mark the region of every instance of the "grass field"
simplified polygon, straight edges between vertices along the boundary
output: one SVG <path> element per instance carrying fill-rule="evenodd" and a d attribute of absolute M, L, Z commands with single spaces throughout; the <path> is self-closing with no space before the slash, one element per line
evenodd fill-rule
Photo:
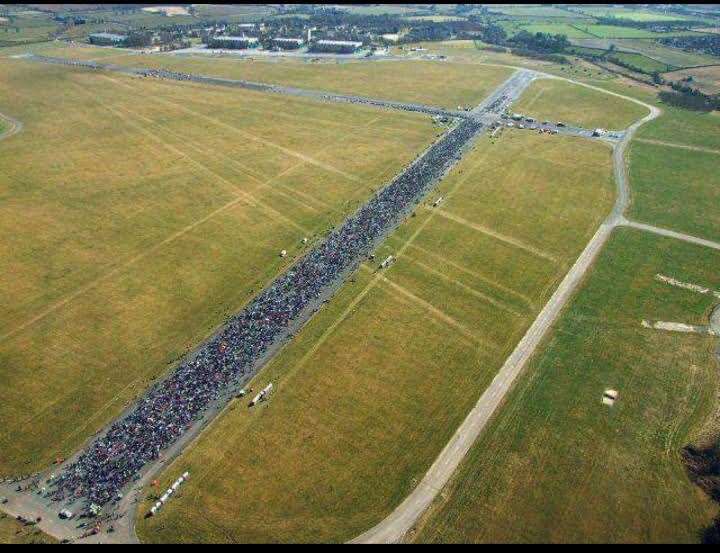
<path fill-rule="evenodd" d="M 692 31 L 679 31 L 655 32 L 639 28 L 597 24 L 586 25 L 581 24 L 576 27 L 592 36 L 599 38 L 604 38 L 655 39 L 671 37 L 694 36 L 698 36 L 704 34 Z"/>
<path fill-rule="evenodd" d="M 537 17 L 560 18 L 577 18 L 578 15 L 562 9 L 550 6 L 494 6 L 490 8 L 492 11 L 516 17 Z"/>
<path fill-rule="evenodd" d="M 622 129 L 647 114 L 647 109 L 635 103 L 565 81 L 550 79 L 535 80 L 519 100 L 512 107 L 513 111 L 534 116 L 539 119 L 560 120 L 568 124 L 589 128 Z"/>
<path fill-rule="evenodd" d="M 595 7 L 597 8 L 583 7 L 578 10 L 587 15 L 594 17 L 612 17 L 631 21 L 642 22 L 647 22 L 651 21 L 656 22 L 682 21 L 691 19 L 693 18 L 675 14 L 664 14 L 647 10 L 635 9 L 613 8 Z"/>
<path fill-rule="evenodd" d="M 630 214 L 636 220 L 655 224 L 701 237 L 720 241 L 720 173 L 717 169 L 720 164 L 720 153 L 714 154 L 634 141 L 630 150 L 630 176 L 633 198 Z"/>
<path fill-rule="evenodd" d="M 661 117 L 640 128 L 636 136 L 642 138 L 667 141 L 687 145 L 715 149 L 720 149 L 720 112 L 701 112 L 686 110 L 661 103 L 650 98 L 650 102 L 656 103 L 664 111 Z"/>
<path fill-rule="evenodd" d="M 689 67 L 698 65 L 719 64 L 720 58 L 694 52 L 689 52 L 675 48 L 666 47 L 652 40 L 634 39 L 616 39 L 611 41 L 615 43 L 620 47 L 626 47 L 637 51 L 662 63 L 677 67 Z"/>
<path fill-rule="evenodd" d="M 35 527 L 27 527 L 22 525 L 4 513 L 0 513 L 0 544 L 8 545 L 39 544 L 53 544 L 58 542 Z"/>
<path fill-rule="evenodd" d="M 606 49 L 600 48 L 594 48 L 579 46 L 573 46 L 566 51 L 577 55 L 594 56 L 604 56 L 608 59 L 618 60 L 624 63 L 630 64 L 639 71 L 649 74 L 656 72 L 660 73 L 675 69 L 674 67 L 639 53 L 628 52 L 616 50 L 611 52 Z"/>
<path fill-rule="evenodd" d="M 709 524 L 718 508 L 688 479 L 680 460 L 680 449 L 698 436 L 715 408 L 719 383 L 715 341 L 706 336 L 686 335 L 643 329 L 640 324 L 643 318 L 707 324 L 713 298 L 669 286 L 654 279 L 656 272 L 720 289 L 717 271 L 720 253 L 628 229 L 615 233 L 585 285 L 563 315 L 552 334 L 493 421 L 473 447 L 446 494 L 415 539 L 420 542 L 698 542 L 700 531 Z M 600 403 L 604 389 L 618 389 L 620 396 L 612 409 Z"/>
<path fill-rule="evenodd" d="M 343 541 L 369 528 L 406 496 L 445 444 L 613 203 L 610 149 L 599 142 L 508 131 L 494 142 L 485 137 L 440 186 L 440 190 L 388 239 L 377 256 L 396 255 L 399 260 L 387 271 L 373 275 L 374 265 L 366 265 L 253 382 L 256 389 L 272 381 L 277 389 L 269 403 L 251 411 L 238 401 L 161 477 L 162 486 L 181 470 L 190 469 L 190 481 L 158 517 L 139 521 L 139 534 L 144 541 Z M 445 197 L 440 208 L 429 207 L 435 196 Z"/>
<path fill-rule="evenodd" d="M 562 34 L 570 38 L 588 38 L 593 36 L 582 28 L 588 25 L 576 26 L 566 23 L 536 23 L 538 24 L 522 25 L 522 29 L 532 33 L 543 32 L 541 33 Z"/>
<path fill-rule="evenodd" d="M 188 349 L 192 348 L 331 226 L 336 224 L 429 144 L 437 132 L 428 117 L 388 111 L 180 83 L 108 75 L 16 60 L 0 60 L 0 107 L 26 125 L 22 133 L 0 143 L 0 305 L 0 421 L 0 475 L 23 473 L 46 466 L 58 455 L 66 456 L 119 412 Z M 289 250 L 287 259 L 277 256 L 281 249 Z M 300 246 L 303 236 L 310 238 L 308 246 Z"/>
<path fill-rule="evenodd" d="M 117 57 L 108 61 L 122 65 L 162 68 L 230 78 L 242 79 L 344 93 L 350 93 L 385 99 L 424 103 L 455 109 L 459 105 L 476 105 L 513 73 L 512 69 L 502 67 L 466 66 L 434 61 L 389 62 L 307 63 L 295 60 L 277 61 L 247 60 L 201 56 L 145 55 Z M 61 55 L 72 59 L 78 51 L 80 56 L 92 58 L 94 49 L 62 48 L 48 51 L 48 55 Z"/>
<path fill-rule="evenodd" d="M 699 67 L 690 69 L 686 69 L 665 74 L 663 77 L 668 80 L 674 81 L 678 81 L 689 76 L 693 79 L 690 84 L 693 88 L 697 88 L 706 94 L 714 95 L 715 94 L 720 94 L 720 64 L 709 67 Z"/>

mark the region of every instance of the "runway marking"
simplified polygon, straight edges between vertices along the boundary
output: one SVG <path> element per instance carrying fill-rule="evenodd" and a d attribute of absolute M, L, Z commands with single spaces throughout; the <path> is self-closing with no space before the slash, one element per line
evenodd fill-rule
<path fill-rule="evenodd" d="M 272 181 L 278 177 L 265 177 L 265 180 L 261 180 L 251 173 L 245 170 L 244 166 L 224 153 L 216 151 L 210 151 L 206 148 L 202 149 L 173 131 L 164 127 L 160 124 L 140 114 L 134 113 L 122 108 L 118 108 L 145 121 L 149 124 L 154 126 L 164 132 L 182 140 L 187 140 L 182 144 L 191 148 L 202 155 L 211 156 L 216 156 L 235 166 L 246 176 L 254 181 L 258 185 L 249 192 L 228 181 L 232 185 L 234 189 L 251 196 L 253 192 L 266 189 L 285 197 L 310 210 L 317 214 L 318 209 L 274 187 L 269 186 Z M 257 203 L 262 203 L 257 197 L 252 196 Z M 208 167 L 206 171 L 211 171 L 214 175 L 218 175 Z"/>
<path fill-rule="evenodd" d="M 664 146 L 669 147 L 694 151 L 713 154 L 720 155 L 720 150 L 696 146 L 687 145 L 668 142 L 659 140 L 636 138 L 635 141 L 641 143 Z"/>
<path fill-rule="evenodd" d="M 122 117 L 115 108 L 105 105 L 103 107 L 123 120 L 144 134 L 162 145 L 169 150 L 183 158 L 197 168 L 212 176 L 219 182 L 223 184 L 242 199 L 246 201 L 249 205 L 261 207 L 279 219 L 284 221 L 291 226 L 304 233 L 308 233 L 308 230 L 273 208 L 211 169 L 191 156 L 184 152 L 141 125 Z M 141 118 L 144 116 L 136 115 Z"/>
<path fill-rule="evenodd" d="M 508 312 L 515 316 L 523 318 L 528 314 L 523 314 L 513 309 L 504 303 L 493 298 L 467 285 L 459 280 L 455 279 L 440 271 L 407 254 L 402 257 L 417 265 L 426 271 L 446 281 L 456 285 L 472 295 L 498 308 Z"/>
<path fill-rule="evenodd" d="M 486 346 L 495 349 L 499 349 L 499 345 L 485 339 L 479 337 L 464 325 L 451 316 L 427 301 L 413 293 L 405 287 L 389 279 L 380 272 L 378 276 L 381 282 L 387 285 L 395 291 L 419 305 L 427 311 L 435 318 L 458 330 L 462 335 L 479 346 Z"/>
<path fill-rule="evenodd" d="M 218 119 L 189 108 L 180 104 L 159 98 L 155 96 L 156 101 L 170 105 L 187 113 L 204 119 L 217 125 L 227 129 L 248 139 L 276 149 L 290 156 L 304 161 L 312 165 L 333 173 L 338 174 L 355 182 L 359 182 L 362 180 L 357 177 L 341 170 L 329 164 L 317 160 L 312 157 L 302 153 L 280 145 L 267 139 L 256 136 L 224 122 Z M 113 80 L 106 76 L 105 78 Z"/>
<path fill-rule="evenodd" d="M 453 214 L 441 208 L 433 208 L 439 215 L 460 224 L 496 239 L 500 241 L 557 264 L 559 264 L 559 260 L 554 256 L 539 249 L 533 246 L 526 244 L 520 240 L 502 234 L 482 225 L 469 221 L 459 216 Z"/>
<path fill-rule="evenodd" d="M 26 328 L 34 324 L 96 286 L 103 281 L 117 274 L 133 264 L 156 252 L 162 247 L 194 229 L 221 213 L 233 207 L 241 202 L 242 198 L 236 197 L 205 216 L 186 226 L 144 251 L 137 254 L 106 273 L 89 282 L 24 322 L 12 330 L 0 335 L 1 342 L 17 334 Z"/>
<path fill-rule="evenodd" d="M 525 305 L 534 311 L 538 310 L 537 306 L 530 297 L 490 279 L 479 273 L 461 265 L 450 259 L 413 243 L 411 247 L 426 255 L 433 257 L 441 263 L 449 265 L 458 270 L 474 277 L 491 287 L 496 288 L 523 301 Z"/>

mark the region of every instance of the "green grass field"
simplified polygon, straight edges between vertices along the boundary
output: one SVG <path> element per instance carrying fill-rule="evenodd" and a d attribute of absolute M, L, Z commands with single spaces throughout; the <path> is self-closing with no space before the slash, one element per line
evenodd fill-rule
<path fill-rule="evenodd" d="M 691 19 L 693 18 L 675 14 L 665 14 L 647 10 L 636 9 L 614 8 L 597 7 L 595 8 L 583 7 L 578 10 L 587 15 L 594 17 L 612 17 L 631 21 L 642 22 L 647 22 L 651 21 L 656 22 L 682 21 Z"/>
<path fill-rule="evenodd" d="M 586 25 L 580 23 L 577 28 L 592 36 L 599 38 L 657 39 L 671 37 L 694 36 L 699 36 L 704 34 L 692 31 L 681 31 L 655 32 L 639 28 L 597 24 Z"/>
<path fill-rule="evenodd" d="M 512 107 L 512 111 L 530 115 L 542 120 L 562 121 L 568 124 L 589 128 L 623 129 L 647 114 L 647 109 L 635 103 L 565 81 L 550 79 L 541 79 L 533 82 L 523 95 Z"/>
<path fill-rule="evenodd" d="M 22 133 L 0 143 L 0 305 L 0 421 L 0 475 L 24 473 L 47 466 L 57 455 L 66 456 L 117 414 L 186 351 L 195 346 L 316 239 L 346 216 L 428 145 L 437 132 L 428 117 L 410 114 L 212 87 L 102 74 L 15 60 L 0 60 L 0 106 L 26 125 Z M 289 250 L 287 259 L 277 256 L 281 249 Z"/>
<path fill-rule="evenodd" d="M 474 403 L 612 205 L 614 190 L 608 146 L 597 142 L 509 131 L 494 141 L 484 137 L 421 208 L 388 239 L 378 253 L 379 260 L 392 253 L 399 259 L 389 270 L 374 275 L 375 265 L 366 265 L 252 383 L 256 390 L 272 380 L 276 391 L 268 403 L 249 411 L 245 401 L 237 401 L 161 478 L 161 487 L 181 470 L 190 470 L 190 481 L 157 518 L 139 521 L 139 534 L 144 541 L 281 541 L 343 541 L 369 528 L 399 503 L 418 481 Z M 430 203 L 442 194 L 442 207 L 432 208 Z"/>
<path fill-rule="evenodd" d="M 717 169 L 720 165 L 720 153 L 715 154 L 639 142 L 632 143 L 630 151 L 630 177 L 633 195 L 630 216 L 639 221 L 655 224 L 704 238 L 720 241 L 720 173 Z"/>
<path fill-rule="evenodd" d="M 459 105 L 476 105 L 513 73 L 512 69 L 501 67 L 479 66 L 468 66 L 430 61 L 394 62 L 307 63 L 295 60 L 275 61 L 249 60 L 201 56 L 141 55 L 117 57 L 107 61 L 121 65 L 161 68 L 216 76 L 287 85 L 343 93 L 350 93 L 386 99 L 430 104 L 454 109 Z M 72 58 L 77 55 L 86 58 L 93 58 L 98 48 L 61 48 L 47 51 L 47 55 L 57 55 Z"/>
<path fill-rule="evenodd" d="M 53 544 L 58 542 L 35 527 L 27 526 L 23 526 L 12 518 L 0 512 L 0 544 L 9 545 L 42 544 Z"/>
<path fill-rule="evenodd" d="M 636 136 L 640 138 L 669 141 L 669 142 L 713 149 L 720 149 L 720 112 L 700 112 L 687 110 L 667 105 L 651 98 L 649 101 L 659 106 L 663 111 L 661 117 L 640 128 Z"/>
<path fill-rule="evenodd" d="M 577 18 L 578 15 L 562 9 L 550 6 L 494 6 L 490 9 L 494 12 L 497 12 L 515 17 L 530 17 L 567 18 Z"/>
<path fill-rule="evenodd" d="M 475 445 L 415 540 L 424 542 L 696 542 L 718 509 L 687 477 L 679 456 L 681 448 L 698 437 L 715 408 L 719 386 L 716 338 L 643 329 L 640 323 L 643 318 L 707 324 L 713 298 L 655 281 L 656 272 L 720 289 L 717 271 L 720 253 L 628 229 L 617 232 L 598 260 L 595 269 L 497 415 Z M 612 409 L 600 403 L 603 392 L 610 387 L 619 391 L 619 399 Z"/>
<path fill-rule="evenodd" d="M 567 23 L 539 23 L 535 24 L 523 25 L 520 27 L 530 33 L 536 33 L 538 32 L 554 34 L 562 34 L 570 38 L 588 38 L 592 36 L 582 28 L 588 25 L 583 25 L 578 27 Z"/>

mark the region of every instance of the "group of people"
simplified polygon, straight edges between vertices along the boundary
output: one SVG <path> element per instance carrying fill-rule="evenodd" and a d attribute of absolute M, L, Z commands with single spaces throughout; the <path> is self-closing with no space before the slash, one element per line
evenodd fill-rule
<path fill-rule="evenodd" d="M 181 364 L 166 378 L 152 387 L 128 414 L 111 425 L 108 431 L 94 442 L 52 482 L 49 496 L 58 501 L 82 499 L 87 504 L 105 505 L 120 500 L 123 487 L 138 479 L 141 469 L 158 458 L 211 409 L 216 408 L 232 396 L 231 392 L 250 378 L 258 368 L 271 346 L 289 335 L 291 323 L 306 320 L 324 297 L 328 296 L 342 281 L 417 204 L 435 182 L 459 159 L 461 152 L 484 127 L 477 119 L 465 119 L 441 139 L 316 247 L 263 291 L 244 309 L 228 321 L 224 328 Z"/>

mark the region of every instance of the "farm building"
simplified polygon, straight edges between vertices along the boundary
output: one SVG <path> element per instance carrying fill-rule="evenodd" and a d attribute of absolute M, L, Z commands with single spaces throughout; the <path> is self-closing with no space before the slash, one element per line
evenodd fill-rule
<path fill-rule="evenodd" d="M 287 50 L 300 48 L 304 43 L 303 39 L 299 38 L 283 38 L 279 37 L 277 38 L 273 38 L 272 41 L 273 46 L 282 49 Z"/>
<path fill-rule="evenodd" d="M 109 46 L 120 46 L 124 45 L 127 38 L 125 35 L 122 35 L 110 33 L 94 33 L 89 35 L 89 42 L 94 45 Z"/>
<path fill-rule="evenodd" d="M 208 39 L 208 46 L 212 48 L 240 49 L 255 48 L 259 46 L 259 38 L 243 36 L 217 36 Z"/>
<path fill-rule="evenodd" d="M 362 42 L 351 41 L 329 40 L 319 40 L 311 46 L 311 51 L 315 52 L 336 53 L 347 54 L 356 52 L 362 46 Z"/>

